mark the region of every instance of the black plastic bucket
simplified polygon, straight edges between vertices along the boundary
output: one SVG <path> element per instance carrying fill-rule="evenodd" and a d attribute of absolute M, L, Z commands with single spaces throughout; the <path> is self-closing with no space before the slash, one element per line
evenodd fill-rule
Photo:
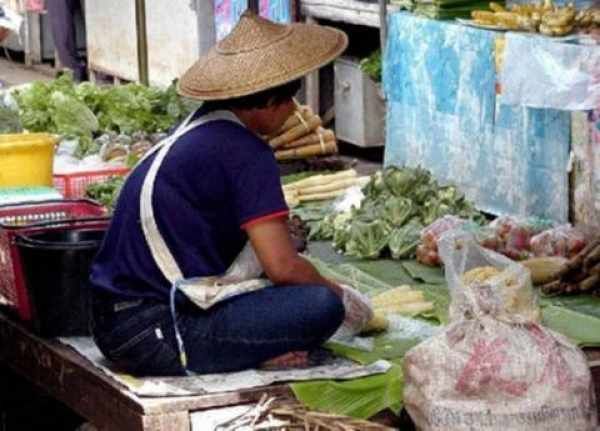
<path fill-rule="evenodd" d="M 91 263 L 99 249 L 105 234 L 105 229 L 71 228 L 69 229 L 55 229 L 47 231 L 17 236 L 15 241 L 20 253 L 23 271 L 33 310 L 33 330 L 40 335 L 46 337 L 89 335 L 89 294 L 88 281 Z"/>

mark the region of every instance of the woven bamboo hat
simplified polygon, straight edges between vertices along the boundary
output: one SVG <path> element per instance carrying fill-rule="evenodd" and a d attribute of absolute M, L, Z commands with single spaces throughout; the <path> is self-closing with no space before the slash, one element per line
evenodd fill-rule
<path fill-rule="evenodd" d="M 255 93 L 293 81 L 330 62 L 342 53 L 348 44 L 347 36 L 341 31 L 329 27 L 296 23 L 287 25 L 277 24 L 247 11 L 242 16 L 233 31 L 189 68 L 180 79 L 178 89 L 180 94 L 199 100 L 221 100 L 239 97 Z"/>

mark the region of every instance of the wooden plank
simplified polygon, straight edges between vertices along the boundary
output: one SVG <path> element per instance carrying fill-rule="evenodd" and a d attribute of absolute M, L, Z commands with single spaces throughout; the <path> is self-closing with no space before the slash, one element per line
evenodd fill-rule
<path fill-rule="evenodd" d="M 370 3 L 354 0 L 301 0 L 300 5 L 300 9 L 303 15 L 316 18 L 378 28 L 380 25 L 379 5 L 376 3 Z M 398 6 L 389 5 L 387 9 L 389 13 L 399 10 Z"/>
<path fill-rule="evenodd" d="M 283 397 L 294 397 L 293 393 L 288 385 L 280 384 L 282 385 L 273 385 L 266 387 L 249 389 L 223 393 L 198 396 L 184 397 L 140 398 L 146 414 L 161 414 L 185 410 L 190 411 L 206 410 L 211 408 L 231 406 L 241 404 L 245 404 L 259 401 L 262 395 L 266 393 L 270 396 Z"/>
<path fill-rule="evenodd" d="M 239 404 L 257 402 L 264 393 L 274 396 L 294 396 L 288 385 L 279 385 L 215 394 L 181 397 L 140 398 L 107 376 L 91 364 L 85 358 L 69 347 L 54 341 L 40 339 L 21 326 L 0 313 L 0 359 L 17 372 L 97 425 L 109 429 L 122 429 L 116 426 L 128 426 L 123 429 L 144 429 L 145 415 L 158 416 Z M 151 423 L 162 420 L 155 417 Z"/>
<path fill-rule="evenodd" d="M 319 92 L 320 88 L 319 77 L 319 71 L 317 70 L 307 75 L 305 79 L 305 98 L 306 103 L 312 110 L 315 114 L 319 115 L 320 109 L 320 96 Z M 317 21 L 310 16 L 306 16 L 306 22 L 310 24 L 315 24 Z"/>
<path fill-rule="evenodd" d="M 55 398 L 63 402 L 75 411 L 92 422 L 100 428 L 115 430 L 122 429 L 143 430 L 143 408 L 134 395 L 128 392 L 99 372 L 86 365 L 83 358 L 67 348 L 59 349 L 51 343 L 36 337 L 0 313 L 0 359 L 11 368 Z"/>
<path fill-rule="evenodd" d="M 190 417 L 188 411 L 157 415 L 149 415 L 143 417 L 143 429 L 146 431 L 190 431 L 191 425 Z"/>
<path fill-rule="evenodd" d="M 29 13 L 26 14 L 26 18 L 28 25 L 29 50 L 26 54 L 26 64 L 29 65 L 38 64 L 42 62 L 42 47 L 41 24 L 41 15 L 37 13 Z"/>

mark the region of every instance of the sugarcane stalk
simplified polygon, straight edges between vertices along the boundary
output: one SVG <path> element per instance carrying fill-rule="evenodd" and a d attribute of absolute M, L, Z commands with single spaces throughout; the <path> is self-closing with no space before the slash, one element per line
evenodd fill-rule
<path fill-rule="evenodd" d="M 542 292 L 547 295 L 550 295 L 562 292 L 564 283 L 560 280 L 556 280 L 541 286 L 541 288 Z"/>
<path fill-rule="evenodd" d="M 566 263 L 562 270 L 558 274 L 560 278 L 568 278 L 568 275 L 581 269 L 585 258 L 590 252 L 600 245 L 600 239 L 595 239 L 597 240 L 592 241 L 585 247 L 575 256 Z"/>
<path fill-rule="evenodd" d="M 583 263 L 584 271 L 589 271 L 593 266 L 599 262 L 600 262 L 600 245 L 598 245 L 585 257 Z"/>
<path fill-rule="evenodd" d="M 598 275 L 591 275 L 584 280 L 580 283 L 579 283 L 577 287 L 580 292 L 585 292 L 593 289 L 599 285 L 600 281 L 600 276 Z"/>
<path fill-rule="evenodd" d="M 600 263 L 597 263 L 596 265 L 591 268 L 588 272 L 591 275 L 600 275 Z"/>

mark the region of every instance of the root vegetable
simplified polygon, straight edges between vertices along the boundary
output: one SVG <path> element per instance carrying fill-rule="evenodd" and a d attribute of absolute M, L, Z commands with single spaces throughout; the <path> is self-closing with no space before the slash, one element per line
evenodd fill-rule
<path fill-rule="evenodd" d="M 269 143 L 270 146 L 275 149 L 299 138 L 306 135 L 315 130 L 323 124 L 319 116 L 313 116 L 304 122 L 293 127 L 289 130 L 278 136 L 270 140 Z"/>
<path fill-rule="evenodd" d="M 333 199 L 342 195 L 347 191 L 344 189 L 342 190 L 338 190 L 329 192 L 313 194 L 309 195 L 299 195 L 299 199 L 300 203 L 314 201 Z"/>
<path fill-rule="evenodd" d="M 335 140 L 330 141 L 325 141 L 322 143 L 284 150 L 275 151 L 275 156 L 277 160 L 290 160 L 306 158 L 319 155 L 324 155 L 337 153 L 337 144 Z"/>
<path fill-rule="evenodd" d="M 328 184 L 298 189 L 298 194 L 302 196 L 303 195 L 308 195 L 321 193 L 339 190 L 344 190 L 348 188 L 359 184 L 362 182 L 361 178 L 347 178 L 332 182 Z"/>
<path fill-rule="evenodd" d="M 315 132 L 300 138 L 294 141 L 285 144 L 280 147 L 282 149 L 287 149 L 301 147 L 316 144 L 320 144 L 322 140 L 324 142 L 329 142 L 335 140 L 335 135 L 333 131 L 328 129 L 319 128 Z"/>
<path fill-rule="evenodd" d="M 322 185 L 327 184 L 334 181 L 340 180 L 346 178 L 354 178 L 358 175 L 354 169 L 348 169 L 350 170 L 341 171 L 334 174 L 326 175 L 317 175 L 306 178 L 287 185 L 283 187 L 284 191 Z"/>

